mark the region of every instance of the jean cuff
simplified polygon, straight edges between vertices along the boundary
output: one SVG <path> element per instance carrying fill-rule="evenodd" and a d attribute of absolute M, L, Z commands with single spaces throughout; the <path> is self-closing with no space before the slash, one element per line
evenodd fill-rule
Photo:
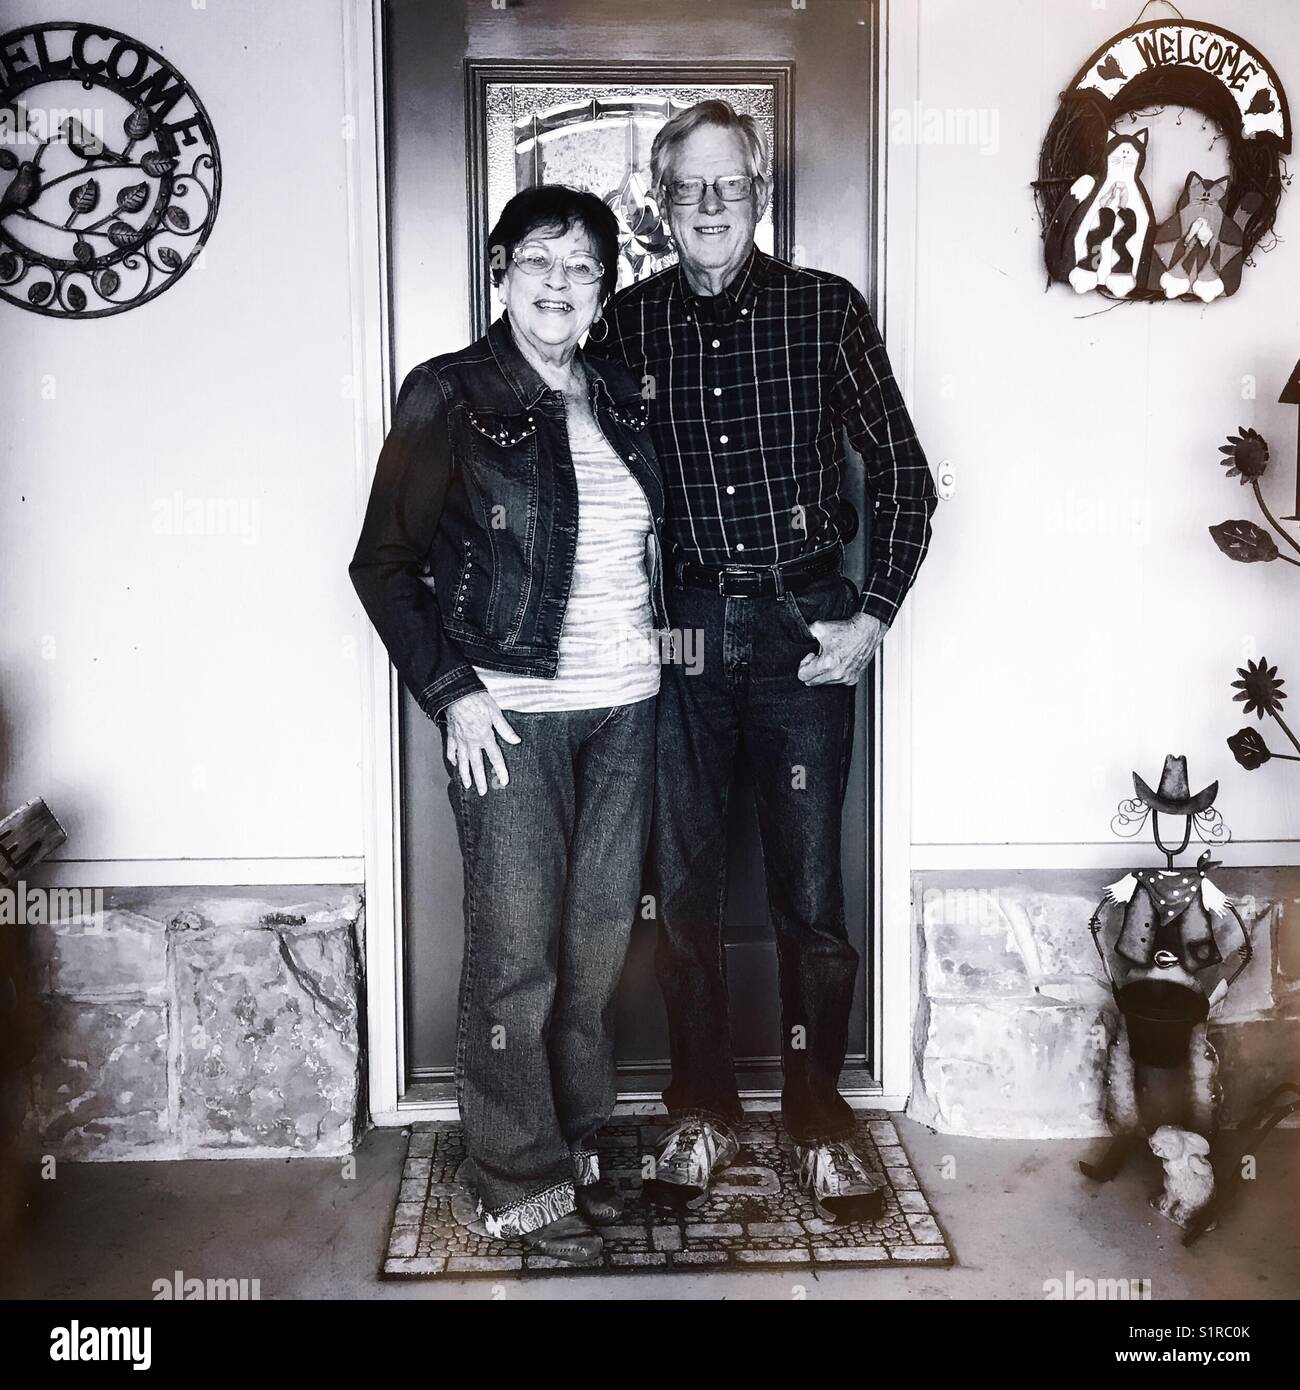
<path fill-rule="evenodd" d="M 571 1153 L 575 1187 L 589 1186 L 600 1181 L 601 1175 L 598 1151 L 591 1149 L 573 1149 Z"/>
<path fill-rule="evenodd" d="M 692 1107 L 670 1108 L 668 1114 L 669 1123 L 673 1124 L 689 1118 L 705 1119 L 726 1129 L 732 1138 L 736 1138 L 735 1132 L 743 1122 L 743 1110 L 739 1115 L 731 1116 L 716 1110 L 698 1106 Z"/>
<path fill-rule="evenodd" d="M 576 1201 L 573 1181 L 564 1180 L 492 1212 L 479 1204 L 479 1214 L 490 1237 L 507 1240 L 527 1234 L 576 1211 Z"/>
<path fill-rule="evenodd" d="M 823 1144 L 851 1141 L 857 1137 L 858 1130 L 856 1122 L 847 1127 L 825 1131 L 818 1131 L 800 1136 L 787 1129 L 787 1133 L 795 1144 L 804 1147 L 811 1147 Z"/>

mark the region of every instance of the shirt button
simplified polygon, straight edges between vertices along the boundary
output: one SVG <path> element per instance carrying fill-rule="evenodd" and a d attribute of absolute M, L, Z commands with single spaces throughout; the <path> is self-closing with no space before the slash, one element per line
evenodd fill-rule
<path fill-rule="evenodd" d="M 745 548 L 744 543 L 738 543 L 735 549 L 739 552 L 743 552 Z"/>
<path fill-rule="evenodd" d="M 711 344 L 713 348 L 719 348 L 721 345 L 720 340 L 716 339 L 713 339 Z"/>
<path fill-rule="evenodd" d="M 747 315 L 749 311 L 747 308 L 742 308 L 740 312 L 743 315 Z"/>
<path fill-rule="evenodd" d="M 735 487 L 732 485 L 728 485 L 726 488 L 726 493 L 729 495 L 734 495 L 735 491 Z"/>
<path fill-rule="evenodd" d="M 729 441 L 729 436 L 725 434 L 719 435 L 719 443 L 726 445 Z"/>
<path fill-rule="evenodd" d="M 722 396 L 722 387 L 716 387 L 712 389 L 715 396 Z"/>

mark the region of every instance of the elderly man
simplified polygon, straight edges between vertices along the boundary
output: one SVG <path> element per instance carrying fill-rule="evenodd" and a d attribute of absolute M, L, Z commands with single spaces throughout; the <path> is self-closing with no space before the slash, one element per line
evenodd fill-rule
<path fill-rule="evenodd" d="M 795 1145 L 800 1181 L 826 1220 L 864 1220 L 880 1214 L 883 1194 L 852 1148 L 853 1112 L 838 1091 L 859 958 L 846 933 L 840 862 L 842 808 L 852 747 L 856 686 L 904 599 L 926 552 L 936 497 L 931 475 L 862 294 L 841 277 L 788 264 L 759 252 L 753 238 L 771 192 L 763 141 L 754 120 L 713 99 L 678 114 L 661 129 L 652 148 L 652 181 L 670 225 L 680 263 L 623 291 L 607 312 L 608 332 L 589 351 L 623 358 L 653 389 L 651 429 L 667 482 L 671 627 L 703 633 L 703 668 L 666 667 L 658 707 L 656 798 L 649 871 L 661 923 L 655 962 L 668 1016 L 673 1075 L 663 1098 L 671 1116 L 648 1188 L 656 1202 L 695 1206 L 739 1148 L 733 1129 L 742 1116 L 731 1045 L 722 929 L 726 813 L 738 757 L 746 758 L 755 785 L 769 906 L 776 936 L 782 1028 L 782 1120 Z M 857 515 L 841 494 L 845 432 L 864 458 L 873 505 L 869 574 L 862 592 L 842 573 L 843 547 L 856 531 Z"/>

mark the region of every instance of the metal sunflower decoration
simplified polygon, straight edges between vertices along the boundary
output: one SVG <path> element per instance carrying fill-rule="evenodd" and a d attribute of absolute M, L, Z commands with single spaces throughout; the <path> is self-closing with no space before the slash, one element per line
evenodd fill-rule
<path fill-rule="evenodd" d="M 1273 718 L 1297 750 L 1297 755 L 1271 751 L 1255 728 L 1244 727 L 1226 741 L 1239 764 L 1248 770 L 1253 770 L 1273 758 L 1300 761 L 1300 743 L 1281 716 L 1280 707 L 1287 694 L 1282 689 L 1285 681 L 1277 677 L 1277 666 L 1268 666 L 1265 657 L 1257 663 L 1248 661 L 1246 667 L 1237 669 L 1239 680 L 1231 683 L 1239 692 L 1233 697 L 1235 701 L 1244 702 L 1244 713 L 1249 716 L 1253 711 L 1261 722 L 1266 715 Z"/>
<path fill-rule="evenodd" d="M 1256 430 L 1242 426 L 1237 435 L 1230 435 L 1219 451 L 1224 457 L 1218 461 L 1227 469 L 1227 477 L 1237 477 L 1242 486 L 1250 484 L 1261 511 L 1273 529 L 1291 547 L 1300 553 L 1300 543 L 1287 533 L 1269 509 L 1263 497 L 1260 483 L 1269 463 L 1269 445 Z M 1247 519 L 1232 519 L 1208 529 L 1221 551 L 1236 562 L 1249 563 L 1279 559 L 1300 567 L 1300 560 L 1281 552 L 1269 531 Z"/>
<path fill-rule="evenodd" d="M 1265 657 L 1256 662 L 1248 660 L 1246 666 L 1237 670 L 1234 701 L 1243 702 L 1245 715 L 1255 713 L 1261 722 L 1266 715 L 1274 719 L 1296 750 L 1296 755 L 1270 750 L 1258 730 L 1247 725 L 1226 740 L 1239 765 L 1251 771 L 1276 758 L 1300 762 L 1300 743 L 1280 714 L 1282 701 L 1287 697 L 1276 665 L 1269 666 Z M 1263 517 L 1286 544 L 1300 554 L 1300 542 L 1290 535 L 1268 508 L 1259 483 L 1267 469 L 1270 455 L 1268 443 L 1256 430 L 1243 426 L 1220 447 L 1220 464 L 1243 486 L 1250 484 Z M 1280 560 L 1300 566 L 1300 560 L 1280 550 L 1271 533 L 1251 520 L 1233 519 L 1208 528 L 1219 549 L 1232 560 L 1243 563 Z"/>

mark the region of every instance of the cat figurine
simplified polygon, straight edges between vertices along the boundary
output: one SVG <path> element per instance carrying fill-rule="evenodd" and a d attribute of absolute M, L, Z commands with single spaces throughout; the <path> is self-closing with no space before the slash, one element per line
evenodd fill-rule
<path fill-rule="evenodd" d="M 1145 128 L 1128 135 L 1114 135 L 1105 148 L 1105 171 L 1100 179 L 1085 173 L 1069 189 L 1074 208 L 1066 226 L 1065 247 L 1070 267 L 1067 279 L 1078 294 L 1101 288 L 1121 299 L 1147 280 L 1154 223 L 1150 200 L 1139 177 L 1145 161 L 1148 133 Z"/>
<path fill-rule="evenodd" d="M 1221 295 L 1233 293 L 1239 283 L 1245 226 L 1257 199 L 1243 199 L 1233 218 L 1226 215 L 1223 205 L 1229 188 L 1229 175 L 1209 181 L 1193 171 L 1189 175 L 1171 216 L 1158 227 L 1154 237 L 1155 255 L 1151 271 L 1152 286 L 1171 300 L 1190 294 L 1207 304 Z"/>

